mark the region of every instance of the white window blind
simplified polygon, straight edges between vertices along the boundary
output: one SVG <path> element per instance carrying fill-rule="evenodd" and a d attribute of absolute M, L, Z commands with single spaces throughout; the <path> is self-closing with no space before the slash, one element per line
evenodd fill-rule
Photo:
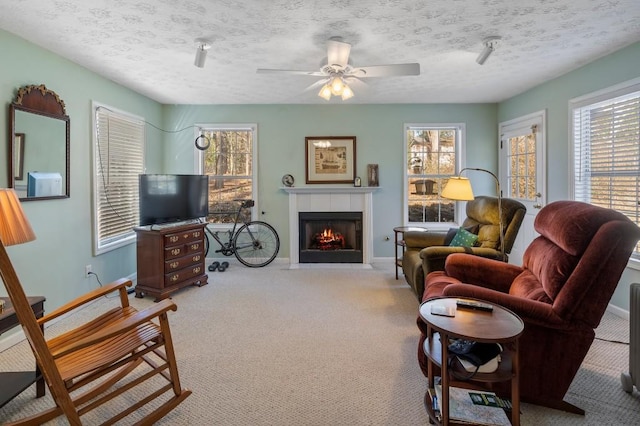
<path fill-rule="evenodd" d="M 640 226 L 640 194 L 638 186 L 640 178 L 640 91 L 635 91 L 627 94 L 577 107 L 573 109 L 574 173 L 574 199 L 620 211 Z"/>
<path fill-rule="evenodd" d="M 95 198 L 95 252 L 98 254 L 131 242 L 136 238 L 132 228 L 139 224 L 138 175 L 144 172 L 144 151 L 145 131 L 144 120 L 124 113 L 116 112 L 103 106 L 97 106 L 95 111 L 94 184 Z"/>

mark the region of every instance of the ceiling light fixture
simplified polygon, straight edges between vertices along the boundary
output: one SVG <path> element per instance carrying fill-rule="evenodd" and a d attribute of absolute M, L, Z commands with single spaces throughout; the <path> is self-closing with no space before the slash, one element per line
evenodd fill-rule
<path fill-rule="evenodd" d="M 483 39 L 484 48 L 477 58 L 476 61 L 478 64 L 483 65 L 491 54 L 495 49 L 498 43 L 502 38 L 499 36 L 493 36 Z"/>
<path fill-rule="evenodd" d="M 198 38 L 194 40 L 197 46 L 197 47 L 194 65 L 199 68 L 203 68 L 205 63 L 207 52 L 211 47 L 211 43 L 208 39 Z"/>
<path fill-rule="evenodd" d="M 336 75 L 334 74 L 327 83 L 323 85 L 318 94 L 318 96 L 328 101 L 330 100 L 332 96 L 341 96 L 342 100 L 346 100 L 351 98 L 354 96 L 354 92 L 352 90 L 343 79 L 342 75 L 338 74 Z"/>

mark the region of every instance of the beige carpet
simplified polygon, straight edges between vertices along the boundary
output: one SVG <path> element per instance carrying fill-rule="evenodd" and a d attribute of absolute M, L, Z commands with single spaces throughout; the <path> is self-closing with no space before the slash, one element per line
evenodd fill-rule
<path fill-rule="evenodd" d="M 396 281 L 392 264 L 376 265 L 373 270 L 353 269 L 287 269 L 288 265 L 277 264 L 258 269 L 247 268 L 234 263 L 227 271 L 210 273 L 210 284 L 200 288 L 192 287 L 176 293 L 173 298 L 179 308 L 170 317 L 183 385 L 193 390 L 193 395 L 160 423 L 171 425 L 427 425 L 428 420 L 421 403 L 427 383 L 419 369 L 416 359 L 418 332 L 415 325 L 418 303 L 403 279 Z M 631 396 L 622 391 L 619 376 L 628 366 L 628 346 L 596 340 L 566 399 L 588 411 L 584 417 L 526 404 L 522 407 L 522 425 L 631 425 L 640 422 L 640 394 L 636 390 Z M 35 391 L 32 387 L 0 410 L 0 422 L 21 417 L 51 403 L 49 397 L 34 399 Z M 0 372 L 31 368 L 33 359 L 24 341 L 0 354 Z M 610 339 L 628 340 L 628 322 L 608 313 L 597 335 Z M 65 324 L 80 320 L 117 302 L 112 299 L 98 302 L 67 320 Z M 136 299 L 132 296 L 132 303 L 140 308 L 152 304 L 152 299 Z M 59 324 L 46 331 L 49 336 L 62 331 L 64 327 Z M 98 419 L 90 419 L 86 424 L 94 424 Z"/>

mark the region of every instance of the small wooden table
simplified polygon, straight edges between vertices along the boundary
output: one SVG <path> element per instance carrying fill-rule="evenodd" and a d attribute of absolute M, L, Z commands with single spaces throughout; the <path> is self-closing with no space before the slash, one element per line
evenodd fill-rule
<path fill-rule="evenodd" d="M 45 382 L 38 366 L 36 365 L 35 371 L 21 372 L 0 372 L 0 408 L 25 390 L 32 384 L 36 382 L 36 396 L 41 397 L 45 395 Z M 20 325 L 17 316 L 9 298 L 1 297 L 5 302 L 4 308 L 0 315 L 0 334 Z M 44 314 L 44 304 L 45 298 L 41 296 L 27 298 L 37 318 L 41 318 Z"/>
<path fill-rule="evenodd" d="M 427 228 L 411 226 L 399 226 L 393 228 L 395 236 L 395 260 L 396 272 L 395 276 L 396 280 L 399 278 L 398 269 L 402 267 L 402 259 L 404 252 L 405 248 L 405 244 L 403 236 L 404 232 L 415 231 L 426 232 Z M 399 248 L 401 248 L 401 252 L 398 253 Z"/>
<path fill-rule="evenodd" d="M 482 342 L 503 344 L 502 360 L 494 373 L 476 373 L 470 381 L 463 383 L 468 387 L 474 384 L 478 387 L 481 383 L 511 381 L 512 416 L 511 421 L 513 425 L 520 425 L 518 338 L 524 330 L 524 323 L 514 312 L 493 303 L 493 312 L 464 309 L 457 309 L 453 318 L 430 313 L 433 304 L 456 308 L 457 298 L 443 297 L 424 302 L 419 308 L 420 315 L 427 325 L 428 332 L 423 348 L 428 360 L 428 389 L 434 389 L 434 366 L 440 367 L 441 371 L 442 401 L 439 401 L 441 410 L 442 420 L 438 420 L 429 403 L 425 403 L 429 416 L 436 424 L 449 425 L 449 388 L 451 380 L 448 362 L 448 345 L 449 339 L 459 338 Z M 427 402 L 428 392 L 424 399 Z"/>

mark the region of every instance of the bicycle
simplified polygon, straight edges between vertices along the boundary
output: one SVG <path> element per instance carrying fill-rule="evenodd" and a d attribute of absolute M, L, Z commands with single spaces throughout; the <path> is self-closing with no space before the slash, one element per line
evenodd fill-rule
<path fill-rule="evenodd" d="M 275 259 L 279 250 L 280 243 L 278 235 L 275 229 L 267 223 L 262 221 L 241 220 L 242 226 L 237 228 L 241 214 L 243 209 L 251 208 L 255 205 L 254 200 L 233 200 L 241 202 L 235 217 L 233 227 L 227 231 L 212 231 L 205 225 L 205 230 L 216 240 L 220 247 L 215 253 L 220 253 L 227 257 L 233 255 L 244 265 L 250 267 L 262 267 L 267 265 Z M 225 232 L 228 236 L 228 241 L 224 241 L 219 235 L 220 232 Z M 207 244 L 205 258 L 208 253 L 209 249 L 209 241 L 206 239 Z"/>

